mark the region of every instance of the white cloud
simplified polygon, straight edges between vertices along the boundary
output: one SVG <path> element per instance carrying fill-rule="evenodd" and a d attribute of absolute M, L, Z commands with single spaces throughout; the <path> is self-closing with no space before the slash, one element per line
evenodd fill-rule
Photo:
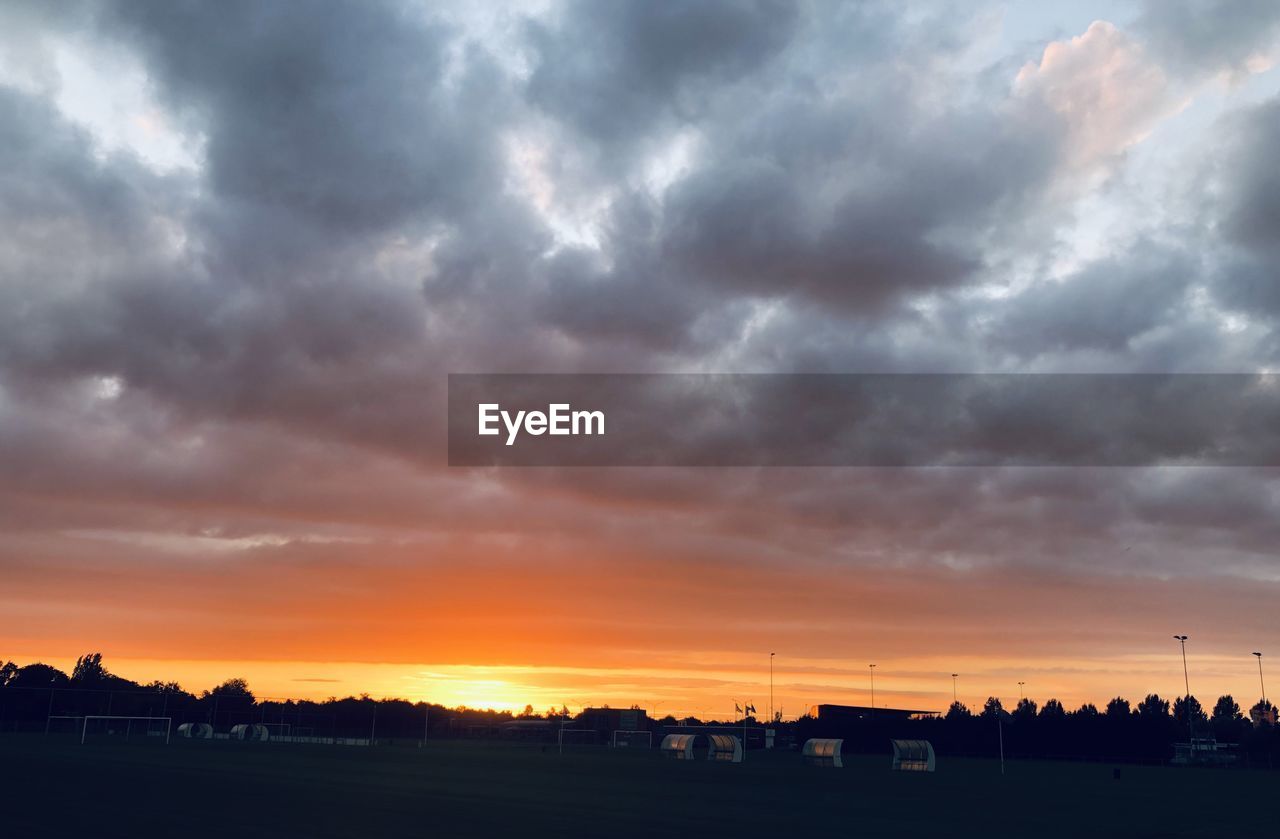
<path fill-rule="evenodd" d="M 1182 109 L 1189 101 L 1177 95 L 1161 67 L 1144 53 L 1143 48 L 1108 21 L 1094 21 L 1083 34 L 1064 41 L 1053 41 L 1046 47 L 1039 62 L 1029 62 L 1022 67 L 1015 80 L 1014 93 L 1025 101 L 1045 105 L 1061 117 L 1068 135 L 1068 161 L 1074 170 L 1087 172 L 1103 166 L 1130 147 L 1142 141 L 1160 121 Z"/>

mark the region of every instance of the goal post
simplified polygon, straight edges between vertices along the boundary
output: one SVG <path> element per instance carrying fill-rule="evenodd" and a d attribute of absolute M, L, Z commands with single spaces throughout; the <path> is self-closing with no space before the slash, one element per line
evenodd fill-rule
<path fill-rule="evenodd" d="M 46 723 L 45 734 L 56 733 L 61 734 L 70 733 L 74 734 L 74 728 L 80 725 L 84 719 L 83 715 L 57 715 L 51 714 L 47 716 Z M 64 726 L 63 721 L 68 721 Z"/>
<path fill-rule="evenodd" d="M 291 737 L 293 733 L 292 723 L 287 723 L 277 722 L 273 723 L 269 722 L 259 723 L 268 730 L 271 738 L 287 737 Z"/>
<path fill-rule="evenodd" d="M 108 721 L 108 726 L 113 721 L 124 723 L 127 737 L 131 731 L 133 722 L 158 723 L 164 723 L 164 735 L 166 744 L 170 743 L 172 724 L 172 718 L 167 716 L 135 716 L 113 715 L 87 715 L 83 717 L 81 744 L 85 744 L 89 731 L 90 721 Z"/>
<path fill-rule="evenodd" d="M 640 748 L 652 749 L 652 732 L 644 730 L 615 730 L 612 734 L 611 746 L 615 748 L 621 747 Z"/>
<path fill-rule="evenodd" d="M 566 745 L 572 746 L 579 745 L 597 745 L 599 741 L 599 732 L 594 729 L 583 729 L 561 728 L 558 733 L 558 743 L 561 753 Z"/>

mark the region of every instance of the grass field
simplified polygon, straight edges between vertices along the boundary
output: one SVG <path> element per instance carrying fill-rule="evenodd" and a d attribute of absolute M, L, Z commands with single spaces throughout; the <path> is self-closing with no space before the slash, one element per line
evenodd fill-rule
<path fill-rule="evenodd" d="M 70 738 L 0 735 L 0 834 L 13 837 L 110 836 L 357 837 L 412 836 L 612 837 L 697 836 L 755 837 L 834 836 L 1276 836 L 1273 796 L 1278 776 L 1271 772 L 1126 766 L 1116 781 L 1112 765 L 1011 761 L 1003 778 L 996 761 L 940 758 L 936 775 L 891 773 L 887 757 L 849 757 L 843 770 L 808 768 L 794 752 L 750 752 L 744 765 L 665 761 L 655 752 L 593 748 L 560 755 L 540 748 L 471 742 L 365 748 L 197 741 L 72 743 Z"/>

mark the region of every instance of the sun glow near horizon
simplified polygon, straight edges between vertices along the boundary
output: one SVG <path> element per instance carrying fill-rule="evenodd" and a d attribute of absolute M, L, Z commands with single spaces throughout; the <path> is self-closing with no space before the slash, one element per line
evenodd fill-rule
<path fill-rule="evenodd" d="M 764 717 L 770 701 L 767 658 L 754 667 L 718 665 L 704 668 L 686 666 L 672 669 L 640 668 L 339 662 L 129 659 L 104 657 L 109 671 L 144 684 L 153 680 L 176 681 L 187 691 L 198 694 L 232 677 L 243 677 L 260 700 L 302 699 L 319 701 L 332 697 L 358 696 L 519 713 L 530 707 L 539 715 L 565 707 L 575 713 L 588 706 L 641 707 L 654 716 L 732 719 L 734 704 L 752 702 Z M 1180 660 L 1176 652 L 1102 662 L 1071 661 L 1038 670 L 1029 663 L 965 659 L 955 686 L 957 699 L 976 711 L 990 695 L 1011 707 L 1018 699 L 1020 681 L 1025 681 L 1025 694 L 1042 705 L 1048 698 L 1060 699 L 1069 710 L 1087 702 L 1101 707 L 1116 694 L 1135 702 L 1150 692 L 1171 698 L 1181 694 Z M 864 665 L 800 659 L 775 661 L 773 705 L 792 720 L 817 703 L 870 705 L 870 681 Z M 906 661 L 883 660 L 877 663 L 875 705 L 945 713 L 952 700 L 952 677 L 933 659 Z M 1190 657 L 1193 693 L 1208 705 L 1224 692 L 1251 703 L 1257 690 L 1255 661 L 1208 655 Z M 70 672 L 74 658 L 32 657 Z"/>

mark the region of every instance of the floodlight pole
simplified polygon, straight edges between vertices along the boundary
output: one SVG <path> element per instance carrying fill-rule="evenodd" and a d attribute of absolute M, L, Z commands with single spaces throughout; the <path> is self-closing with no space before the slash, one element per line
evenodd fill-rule
<path fill-rule="evenodd" d="M 951 676 L 953 680 L 953 705 L 958 702 L 957 693 L 956 680 L 959 674 L 955 673 L 952 673 Z"/>
<path fill-rule="evenodd" d="M 1184 667 L 1184 686 L 1185 690 L 1184 701 L 1184 711 L 1188 720 L 1189 737 L 1188 746 L 1190 756 L 1194 760 L 1194 753 L 1191 742 L 1194 738 L 1192 713 L 1189 704 L 1190 699 L 1189 684 L 1189 677 L 1185 652 L 1185 643 L 1188 639 L 1188 635 L 1175 635 L 1174 638 L 1180 641 L 1182 656 Z"/>
<path fill-rule="evenodd" d="M 1019 681 L 1018 683 L 1020 690 L 1020 704 L 1025 698 L 1024 693 L 1024 689 L 1025 681 Z"/>
<path fill-rule="evenodd" d="M 874 717 L 875 705 L 874 678 L 874 670 L 877 664 L 869 664 L 871 688 L 871 716 Z"/>
<path fill-rule="evenodd" d="M 1262 700 L 1265 704 L 1266 700 L 1265 682 L 1263 678 L 1262 657 L 1262 652 L 1253 652 L 1252 654 L 1257 658 L 1259 670 L 1260 686 L 1262 693 Z"/>

